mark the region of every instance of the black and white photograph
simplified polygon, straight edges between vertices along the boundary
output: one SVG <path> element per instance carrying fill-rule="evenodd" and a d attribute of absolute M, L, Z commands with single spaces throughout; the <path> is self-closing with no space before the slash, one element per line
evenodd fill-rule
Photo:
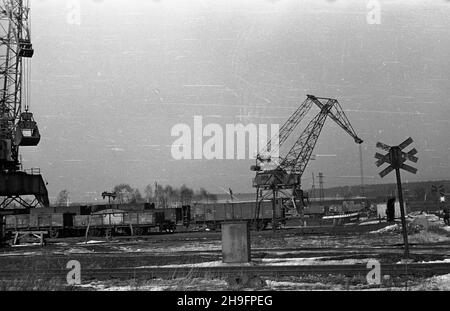
<path fill-rule="evenodd" d="M 302 298 L 288 292 L 450 292 L 450 0 L 0 0 L 0 290 L 3 297 L 12 292 L 145 292 L 147 299 L 156 294 L 169 308 L 188 309 L 278 308 L 289 297 L 298 303 Z"/>

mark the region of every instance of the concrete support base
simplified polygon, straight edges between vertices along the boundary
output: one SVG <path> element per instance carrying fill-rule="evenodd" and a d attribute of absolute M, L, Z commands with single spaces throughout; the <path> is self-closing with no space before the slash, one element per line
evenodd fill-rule
<path fill-rule="evenodd" d="M 227 222 L 223 222 L 221 226 L 222 238 L 222 249 L 223 263 L 248 263 L 251 261 L 250 242 L 250 238 L 249 225 L 247 221 L 231 221 Z"/>

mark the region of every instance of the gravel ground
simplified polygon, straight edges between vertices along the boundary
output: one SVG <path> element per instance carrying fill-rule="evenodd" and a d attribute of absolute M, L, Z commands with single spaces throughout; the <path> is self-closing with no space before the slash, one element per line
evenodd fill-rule
<path fill-rule="evenodd" d="M 82 238 L 70 238 L 57 240 L 44 246 L 32 245 L 0 249 L 0 264 L 3 269 L 32 269 L 53 268 L 64 269 L 68 260 L 78 259 L 84 268 L 162 266 L 204 266 L 221 264 L 221 247 L 220 234 L 212 232 L 196 233 L 181 233 L 168 236 L 154 236 L 143 238 L 113 238 L 109 240 L 97 238 L 86 241 Z M 450 275 L 444 275 L 425 279 L 397 280 L 385 279 L 381 285 L 369 286 L 365 279 L 350 279 L 343 276 L 331 277 L 315 276 L 298 278 L 264 279 L 246 287 L 223 279 L 155 279 L 142 281 L 130 280 L 117 280 L 105 282 L 97 282 L 87 281 L 80 286 L 67 286 L 62 279 L 45 282 L 30 277 L 9 281 L 0 279 L 0 289 L 57 290 L 225 290 L 233 289 L 244 290 L 403 290 L 448 290 Z M 255 263 L 269 265 L 303 264 L 314 265 L 318 264 L 363 263 L 372 257 L 384 262 L 399 262 L 402 257 L 402 237 L 394 230 L 384 230 L 376 233 L 358 232 L 351 234 L 325 235 L 303 235 L 296 232 L 288 231 L 271 235 L 266 232 L 252 232 L 252 257 Z M 412 244 L 411 251 L 416 262 L 445 261 L 450 260 L 450 233 L 440 228 L 411 234 L 408 239 Z M 428 246 L 436 247 L 436 251 L 414 254 L 414 246 L 419 242 L 421 247 Z M 377 248 L 389 246 L 395 246 L 391 251 L 375 252 Z M 346 248 L 361 248 L 360 252 L 351 250 L 344 252 Z M 307 248 L 316 248 L 313 252 Z M 373 255 L 365 254 L 374 251 Z"/>

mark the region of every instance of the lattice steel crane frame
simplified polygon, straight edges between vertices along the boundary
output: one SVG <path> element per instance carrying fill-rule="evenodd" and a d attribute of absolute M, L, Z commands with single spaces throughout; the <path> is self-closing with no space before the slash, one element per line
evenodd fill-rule
<path fill-rule="evenodd" d="M 269 141 L 264 152 L 260 152 L 256 158 L 256 164 L 250 168 L 257 173 L 253 181 L 253 185 L 256 189 L 256 206 L 254 219 L 257 226 L 259 228 L 260 206 L 261 202 L 271 197 L 273 208 L 273 215 L 272 222 L 273 228 L 277 227 L 279 218 L 283 218 L 282 211 L 287 207 L 281 206 L 277 209 L 277 203 L 281 193 L 287 201 L 292 202 L 295 208 L 299 202 L 304 207 L 304 195 L 301 189 L 301 178 L 306 168 L 326 120 L 329 116 L 333 120 L 351 136 L 353 137 L 356 143 L 360 144 L 363 142 L 356 134 L 348 119 L 339 103 L 336 99 L 312 96 L 307 94 L 307 98 L 279 130 L 279 145 L 271 147 L 276 136 Z M 276 165 L 275 169 L 263 171 L 261 165 L 273 160 L 261 154 L 268 152 L 278 151 L 302 120 L 309 112 L 314 103 L 321 110 L 317 114 L 308 124 L 289 151 Z"/>
<path fill-rule="evenodd" d="M 22 171 L 19 153 L 19 146 L 36 146 L 41 138 L 35 121 L 31 112 L 28 112 L 28 102 L 24 96 L 24 83 L 28 81 L 24 72 L 23 58 L 31 58 L 34 53 L 30 38 L 29 16 L 30 10 L 28 1 L 20 0 L 0 0 L 0 80 L 0 118 L 0 209 L 8 207 L 11 203 L 18 203 L 20 207 L 49 206 L 48 193 L 39 169 L 28 172 Z M 35 196 L 34 200 L 28 201 L 24 196 Z M 25 111 L 22 111 L 22 106 L 25 101 Z"/>

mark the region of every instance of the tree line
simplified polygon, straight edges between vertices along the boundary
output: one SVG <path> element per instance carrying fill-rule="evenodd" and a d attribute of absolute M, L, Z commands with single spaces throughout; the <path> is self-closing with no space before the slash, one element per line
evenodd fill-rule
<path fill-rule="evenodd" d="M 411 201 L 432 202 L 439 200 L 440 194 L 432 191 L 432 186 L 442 186 L 447 196 L 450 192 L 450 181 L 446 180 L 442 180 L 440 181 L 425 181 L 402 183 L 404 199 Z M 367 197 L 374 198 L 378 202 L 384 202 L 391 197 L 397 196 L 397 185 L 393 183 L 387 184 L 369 184 L 364 186 L 364 195 Z M 360 185 L 354 185 L 352 186 L 343 186 L 328 188 L 324 188 L 324 197 L 342 197 L 348 199 L 362 194 Z M 314 192 L 314 196 L 315 198 L 319 197 L 317 187 Z M 310 194 L 312 194 L 311 189 L 305 190 Z"/>
<path fill-rule="evenodd" d="M 190 188 L 183 184 L 181 187 L 174 187 L 170 185 L 162 185 L 157 183 L 153 184 L 149 184 L 144 188 L 144 192 L 143 196 L 138 188 L 134 188 L 127 183 L 115 185 L 111 192 L 116 196 L 111 199 L 111 203 L 127 204 L 128 203 L 154 203 L 157 208 L 164 208 L 176 205 L 187 205 L 196 202 L 217 202 L 217 196 L 209 192 L 203 188 L 196 190 Z M 57 206 L 69 205 L 69 191 L 65 189 L 60 191 L 56 199 L 55 204 Z"/>

